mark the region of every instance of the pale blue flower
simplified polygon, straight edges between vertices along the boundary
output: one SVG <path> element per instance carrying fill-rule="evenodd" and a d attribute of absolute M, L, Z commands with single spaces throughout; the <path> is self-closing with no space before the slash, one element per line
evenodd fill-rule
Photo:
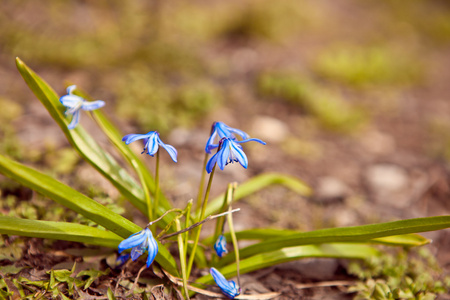
<path fill-rule="evenodd" d="M 62 96 L 59 100 L 63 106 L 64 106 L 68 109 L 65 111 L 65 115 L 73 115 L 72 120 L 68 126 L 69 130 L 75 128 L 79 122 L 80 110 L 91 111 L 103 107 L 105 104 L 105 102 L 101 100 L 92 101 L 88 101 L 81 97 L 73 94 L 73 92 L 76 88 L 76 85 L 71 85 L 66 89 L 67 95 Z"/>
<path fill-rule="evenodd" d="M 211 274 L 214 280 L 221 290 L 228 298 L 233 299 L 240 294 L 240 289 L 233 280 L 227 281 L 225 277 L 217 270 L 215 268 L 211 268 L 210 270 L 210 274 Z"/>
<path fill-rule="evenodd" d="M 234 140 L 230 138 L 223 138 L 219 143 L 219 148 L 218 152 L 211 157 L 207 164 L 206 169 L 209 174 L 212 170 L 216 163 L 222 171 L 226 165 L 230 163 L 239 162 L 246 169 L 248 165 L 248 160 L 246 155 L 243 150 L 240 144 L 251 141 L 255 141 L 265 145 L 266 143 L 261 140 L 253 138 L 240 141 Z"/>
<path fill-rule="evenodd" d="M 219 257 L 223 257 L 224 254 L 228 253 L 228 251 L 226 247 L 227 246 L 227 242 L 225 237 L 224 235 L 220 235 L 214 245 L 214 250 L 215 248 L 216 253 Z"/>
<path fill-rule="evenodd" d="M 148 268 L 154 260 L 158 252 L 158 244 L 149 228 L 145 228 L 145 229 L 139 232 L 132 235 L 126 239 L 121 242 L 118 247 L 119 253 L 120 253 L 127 249 L 131 249 L 131 260 L 135 261 L 146 251 L 148 251 L 148 256 L 146 264 Z"/>
<path fill-rule="evenodd" d="M 159 136 L 159 133 L 156 131 L 151 131 L 146 134 L 130 134 L 123 137 L 122 139 L 127 145 L 135 141 L 140 139 L 144 139 L 144 148 L 141 154 L 147 151 L 147 154 L 154 156 L 157 152 L 160 146 L 164 148 L 167 151 L 174 162 L 177 162 L 177 150 L 173 146 L 163 143 Z"/>
<path fill-rule="evenodd" d="M 211 150 L 216 148 L 220 145 L 218 144 L 214 144 L 214 141 L 217 136 L 219 137 L 219 140 L 226 137 L 231 139 L 236 140 L 236 135 L 240 136 L 244 140 L 249 138 L 249 135 L 243 131 L 238 129 L 233 128 L 228 126 L 222 122 L 215 122 L 212 127 L 212 131 L 210 137 L 207 142 L 206 144 L 205 151 L 209 154 L 211 154 Z"/>

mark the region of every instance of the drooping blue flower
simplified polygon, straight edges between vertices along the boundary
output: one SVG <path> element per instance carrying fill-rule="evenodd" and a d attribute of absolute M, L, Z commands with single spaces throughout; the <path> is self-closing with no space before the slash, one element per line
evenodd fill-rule
<path fill-rule="evenodd" d="M 73 92 L 76 88 L 76 85 L 70 85 L 66 90 L 68 94 L 63 96 L 58 100 L 68 109 L 65 111 L 65 115 L 73 115 L 72 120 L 68 126 L 69 130 L 75 128 L 79 122 L 80 110 L 91 111 L 103 107 L 105 104 L 105 102 L 101 100 L 92 101 L 88 101 L 81 97 L 73 94 Z"/>
<path fill-rule="evenodd" d="M 233 280 L 227 281 L 225 277 L 217 270 L 215 268 L 211 268 L 210 270 L 210 274 L 211 274 L 214 280 L 221 290 L 228 298 L 233 299 L 240 294 L 240 289 Z"/>
<path fill-rule="evenodd" d="M 255 141 L 265 145 L 266 143 L 261 140 L 253 138 L 240 141 L 234 140 L 230 138 L 223 138 L 219 143 L 219 148 L 218 152 L 211 157 L 207 164 L 206 169 L 209 174 L 217 162 L 220 169 L 223 170 L 226 165 L 230 163 L 239 162 L 246 169 L 248 165 L 248 160 L 246 155 L 243 150 L 240 144 L 251 141 Z"/>
<path fill-rule="evenodd" d="M 132 235 L 126 239 L 121 242 L 118 247 L 119 253 L 121 253 L 125 250 L 131 248 L 131 260 L 135 261 L 146 251 L 148 251 L 148 256 L 146 264 L 148 268 L 154 260 L 158 252 L 158 245 L 149 228 L 148 227 L 143 230 L 139 232 Z"/>
<path fill-rule="evenodd" d="M 141 154 L 146 151 L 150 156 L 154 156 L 158 150 L 160 145 L 167 151 L 174 162 L 177 162 L 177 150 L 173 146 L 163 143 L 159 136 L 159 133 L 156 131 L 151 131 L 146 134 L 129 134 L 123 137 L 122 139 L 127 145 L 135 141 L 140 139 L 144 139 L 144 148 Z"/>
<path fill-rule="evenodd" d="M 228 253 L 228 251 L 226 247 L 227 246 L 227 242 L 225 237 L 224 235 L 220 235 L 216 241 L 214 245 L 214 250 L 215 248 L 216 253 L 219 257 L 223 257 L 224 254 Z"/>
<path fill-rule="evenodd" d="M 219 137 L 219 140 L 226 137 L 236 140 L 236 135 L 240 136 L 244 140 L 249 138 L 249 135 L 243 131 L 238 129 L 234 128 L 228 126 L 222 122 L 215 122 L 212 127 L 212 131 L 210 137 L 207 142 L 206 144 L 205 151 L 209 154 L 211 154 L 211 150 L 216 148 L 220 145 L 218 144 L 214 144 L 214 141 L 217 136 Z"/>

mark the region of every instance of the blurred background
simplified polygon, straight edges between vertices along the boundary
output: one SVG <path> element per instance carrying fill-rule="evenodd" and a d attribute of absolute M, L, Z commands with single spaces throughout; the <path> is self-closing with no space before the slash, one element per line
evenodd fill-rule
<path fill-rule="evenodd" d="M 450 2 L 418 0 L 402 1 L 351 0 L 299 1 L 285 0 L 173 1 L 63 1 L 59 0 L 37 1 L 8 0 L 0 2 L 0 152 L 46 171 L 86 193 L 112 205 L 119 196 L 116 191 L 72 150 L 57 126 L 20 77 L 14 62 L 16 55 L 38 73 L 62 96 L 67 85 L 75 84 L 95 98 L 106 101 L 105 111 L 126 134 L 158 130 L 164 140 L 179 149 L 179 163 L 175 166 L 167 155 L 163 155 L 163 188 L 181 208 L 189 198 L 195 198 L 203 156 L 203 149 L 213 121 L 221 121 L 266 141 L 268 146 L 249 143 L 244 146 L 250 161 L 248 171 L 235 164 L 217 175 L 213 193 L 222 192 L 229 181 L 241 181 L 263 172 L 281 172 L 299 177 L 315 189 L 315 196 L 307 200 L 284 188 L 274 187 L 243 200 L 239 205 L 243 210 L 239 215 L 238 229 L 265 226 L 306 230 L 335 226 L 345 226 L 449 213 L 450 107 Z M 35 218 L 52 219 L 48 211 L 23 205 L 20 200 L 31 198 L 27 190 L 12 191 L 12 183 L 1 177 L 3 213 Z M 97 137 L 102 146 L 115 151 L 85 113 L 80 122 Z M 442 247 L 449 234 L 444 231 L 430 234 Z M 150 158 L 144 157 L 152 170 L 154 165 Z M 123 212 L 133 218 L 133 210 Z"/>

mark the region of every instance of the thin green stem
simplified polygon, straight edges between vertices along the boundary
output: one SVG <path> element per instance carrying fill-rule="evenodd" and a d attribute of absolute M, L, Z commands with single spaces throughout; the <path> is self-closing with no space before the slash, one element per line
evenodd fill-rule
<path fill-rule="evenodd" d="M 191 199 L 186 208 L 186 211 L 184 228 L 189 228 L 190 219 L 191 215 L 192 201 L 192 199 Z M 186 252 L 188 248 L 189 232 L 186 232 L 184 235 L 185 240 L 184 241 L 185 243 L 184 248 Z"/>
<path fill-rule="evenodd" d="M 202 226 L 201 224 L 193 234 L 194 236 L 194 241 L 190 257 L 189 258 L 187 273 L 187 274 L 189 278 L 190 274 L 195 256 Z M 204 217 L 208 200 L 212 184 L 212 182 L 214 175 L 216 167 L 216 164 L 213 168 L 209 178 L 207 187 L 202 205 L 201 213 L 198 222 L 200 222 Z"/>
<path fill-rule="evenodd" d="M 154 203 L 154 211 L 155 217 L 157 214 L 159 202 L 160 186 L 160 172 L 159 174 L 160 166 L 160 153 L 159 148 L 158 151 L 156 153 L 156 158 L 155 177 L 155 184 Z"/>
<path fill-rule="evenodd" d="M 190 299 L 189 297 L 189 293 L 187 287 L 186 264 L 186 250 L 185 245 L 183 239 L 183 235 L 179 233 L 178 238 L 178 244 L 180 256 L 180 261 L 182 278 L 183 282 L 183 290 L 186 297 L 186 299 Z M 181 227 L 180 222 L 178 218 L 176 218 L 175 221 L 176 229 L 177 231 L 181 231 Z"/>
<path fill-rule="evenodd" d="M 201 206 L 201 202 L 203 198 L 204 183 L 205 179 L 207 173 L 206 168 L 207 163 L 209 154 L 207 153 L 205 153 L 202 171 L 199 187 L 196 205 L 196 213 L 198 214 L 199 211 Z"/>
<path fill-rule="evenodd" d="M 240 278 L 240 271 L 239 260 L 240 262 L 239 253 L 239 249 L 236 236 L 234 229 L 233 222 L 232 214 L 228 214 L 227 216 L 228 226 L 229 228 L 235 254 L 237 271 L 237 277 L 238 285 L 239 289 L 241 289 Z M 230 204 L 229 209 L 229 211 L 232 211 L 232 208 Z"/>
<path fill-rule="evenodd" d="M 236 183 L 229 183 L 227 189 L 226 194 L 225 194 L 222 206 L 219 212 L 224 212 L 229 206 L 233 199 L 234 193 L 234 191 L 237 185 Z M 218 237 L 222 234 L 223 236 L 225 225 L 225 218 L 217 218 L 215 230 L 214 237 L 213 241 L 217 241 Z M 218 256 L 214 255 L 213 254 L 211 261 L 211 265 L 213 266 L 216 264 Z"/>
<path fill-rule="evenodd" d="M 147 207 L 147 211 L 149 222 L 153 219 L 152 209 L 151 200 L 151 196 L 149 188 L 145 181 L 144 175 L 138 165 L 136 161 L 131 161 L 133 165 L 133 166 L 137 173 L 143 189 L 146 201 Z"/>

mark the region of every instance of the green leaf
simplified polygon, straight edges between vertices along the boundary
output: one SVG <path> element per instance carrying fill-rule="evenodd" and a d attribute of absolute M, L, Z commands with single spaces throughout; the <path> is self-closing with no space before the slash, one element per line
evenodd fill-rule
<path fill-rule="evenodd" d="M 308 196 L 312 194 L 311 188 L 307 186 L 304 182 L 294 177 L 283 174 L 277 173 L 266 173 L 261 175 L 256 176 L 241 184 L 236 188 L 233 201 L 237 201 L 269 186 L 277 184 L 282 185 L 291 190 L 303 196 Z M 207 216 L 218 212 L 222 205 L 225 194 L 223 193 L 215 198 L 209 202 L 205 212 L 205 216 Z M 194 217 L 198 219 L 200 214 L 199 213 Z"/>
<path fill-rule="evenodd" d="M 142 230 L 141 228 L 127 219 L 113 212 L 109 209 L 66 185 L 47 175 L 0 155 L 0 173 L 48 197 L 56 202 L 69 208 L 124 238 L 126 238 L 133 234 Z M 175 261 L 172 256 L 165 247 L 159 244 L 159 251 L 156 257 L 156 261 L 162 265 L 165 270 L 172 274 L 178 274 Z"/>
<path fill-rule="evenodd" d="M 439 216 L 437 217 L 432 217 L 412 219 L 383 223 L 350 227 L 323 229 L 314 231 L 297 233 L 291 235 L 274 238 L 249 246 L 240 250 L 240 254 L 242 258 L 249 257 L 261 253 L 274 251 L 282 248 L 303 245 L 325 243 L 348 242 L 370 242 L 369 240 L 390 236 L 438 230 L 450 227 L 450 216 Z M 234 254 L 230 253 L 219 262 L 219 266 L 223 266 L 230 263 L 234 260 Z"/>
<path fill-rule="evenodd" d="M 304 258 L 316 257 L 325 258 L 365 259 L 374 256 L 380 255 L 380 252 L 374 248 L 367 245 L 344 243 L 327 243 L 327 244 L 290 247 L 284 247 L 275 251 L 259 253 L 253 256 L 247 258 L 240 261 L 240 273 L 243 274 L 278 264 Z M 219 270 L 224 276 L 228 278 L 236 275 L 236 263 L 232 263 L 224 267 Z M 208 275 L 200 278 L 195 282 L 199 283 L 208 284 L 213 282 L 212 276 Z"/>
<path fill-rule="evenodd" d="M 391 245 L 392 246 L 405 246 L 409 247 L 425 245 L 431 242 L 422 236 L 417 234 L 404 234 L 406 235 L 401 235 L 384 237 L 372 239 L 363 242 L 371 243 Z M 236 232 L 236 235 L 239 240 L 266 240 L 283 236 L 287 236 L 292 235 L 297 233 L 301 233 L 300 231 L 290 230 L 277 229 L 263 228 L 258 229 L 253 229 Z M 213 236 L 212 236 L 202 240 L 202 243 L 206 245 L 211 245 L 215 242 Z M 228 240 L 230 237 L 230 233 L 226 233 L 225 235 Z"/>
<path fill-rule="evenodd" d="M 146 206 L 142 189 L 135 181 L 109 154 L 105 152 L 87 132 L 79 125 L 74 129 L 70 130 L 67 128 L 69 121 L 65 118 L 64 113 L 65 108 L 59 101 L 59 97 L 49 85 L 18 58 L 16 58 L 16 64 L 19 71 L 29 87 L 46 108 L 52 117 L 59 125 L 73 147 L 77 150 L 79 154 L 116 187 L 122 195 L 141 211 L 145 214 L 146 210 Z"/>
<path fill-rule="evenodd" d="M 118 244 L 124 239 L 112 232 L 84 225 L 72 223 L 22 219 L 5 216 L 0 216 L 0 234 L 15 235 L 42 238 L 80 242 L 87 244 L 95 245 L 113 248 L 117 248 Z"/>

